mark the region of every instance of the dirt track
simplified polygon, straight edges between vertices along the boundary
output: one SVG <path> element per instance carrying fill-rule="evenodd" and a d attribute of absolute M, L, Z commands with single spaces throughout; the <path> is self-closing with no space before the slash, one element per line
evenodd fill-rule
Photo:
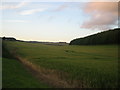
<path fill-rule="evenodd" d="M 44 82 L 45 83 L 46 83 L 51 86 L 55 88 L 75 88 L 76 87 L 74 82 L 74 85 L 73 82 L 69 81 L 66 81 L 60 78 L 64 78 L 62 76 L 62 74 L 66 74 L 62 72 L 58 72 L 54 70 L 46 69 L 43 68 L 33 64 L 27 60 L 22 58 L 19 56 L 15 56 L 17 60 L 19 60 L 25 67 L 25 69 L 26 67 L 28 71 L 29 70 L 32 74 L 33 75 L 39 80 Z M 67 74 L 66 75 L 67 77 Z"/>

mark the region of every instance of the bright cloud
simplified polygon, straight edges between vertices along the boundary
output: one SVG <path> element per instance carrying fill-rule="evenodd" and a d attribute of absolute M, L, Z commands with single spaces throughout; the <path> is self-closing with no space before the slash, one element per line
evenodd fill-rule
<path fill-rule="evenodd" d="M 25 23 L 29 21 L 24 20 L 4 20 L 3 22 L 16 23 Z"/>
<path fill-rule="evenodd" d="M 89 15 L 90 17 L 90 19 L 83 22 L 83 24 L 79 27 L 83 28 L 92 29 L 106 29 L 111 27 L 112 26 L 116 25 L 118 18 L 118 3 L 116 2 L 96 2 L 92 3 L 93 2 L 86 4 L 85 8 L 83 10 L 84 13 Z"/>
<path fill-rule="evenodd" d="M 62 4 L 64 5 L 61 5 L 57 8 L 53 11 L 61 11 L 67 8 L 69 6 L 66 4 Z"/>
<path fill-rule="evenodd" d="M 40 9 L 33 9 L 21 11 L 19 14 L 22 15 L 28 15 L 33 14 L 39 12 L 45 11 L 47 9 L 42 8 Z"/>
<path fill-rule="evenodd" d="M 11 9 L 15 9 L 20 8 L 27 5 L 29 2 L 24 2 L 26 1 L 22 2 L 17 5 L 7 5 L 9 4 L 5 5 L 1 5 L 0 7 L 0 10 Z"/>

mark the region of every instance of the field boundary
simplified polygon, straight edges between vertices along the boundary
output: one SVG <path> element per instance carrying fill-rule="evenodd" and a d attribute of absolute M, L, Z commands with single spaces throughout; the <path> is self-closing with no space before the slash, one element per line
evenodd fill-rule
<path fill-rule="evenodd" d="M 22 63 L 26 69 L 30 72 L 32 72 L 30 73 L 34 76 L 39 80 L 42 81 L 47 84 L 55 88 L 73 88 L 78 87 L 78 86 L 77 82 L 74 80 L 70 81 L 72 80 L 68 80 L 66 79 L 68 76 L 69 75 L 65 72 L 59 72 L 55 70 L 47 69 L 44 68 L 34 64 L 27 59 L 20 56 L 16 53 L 16 50 L 12 51 L 8 51 L 8 52 L 11 56 L 15 58 L 15 60 L 16 60 L 20 61 L 21 65 Z M 80 89 L 81 87 L 81 86 L 79 87 Z M 81 85 L 83 86 L 82 83 Z"/>
<path fill-rule="evenodd" d="M 46 69 L 36 65 L 30 62 L 26 59 L 22 58 L 19 56 L 15 56 L 17 60 L 18 60 L 31 72 L 34 76 L 40 80 L 41 80 L 46 83 L 56 88 L 62 88 L 60 87 L 65 88 L 72 88 L 79 87 L 75 85 L 77 85 L 77 82 L 75 81 L 70 82 L 72 81 L 64 81 L 66 80 L 60 78 L 63 78 L 63 74 L 64 74 L 66 78 L 68 75 L 67 73 L 59 72 L 55 70 Z"/>

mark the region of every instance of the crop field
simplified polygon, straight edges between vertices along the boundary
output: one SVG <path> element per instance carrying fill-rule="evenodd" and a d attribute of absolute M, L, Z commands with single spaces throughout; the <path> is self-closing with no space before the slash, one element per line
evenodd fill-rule
<path fill-rule="evenodd" d="M 70 87 L 91 88 L 95 87 L 96 88 L 114 88 L 118 87 L 118 46 L 116 45 L 105 45 L 87 46 L 67 45 L 63 46 L 47 45 L 36 43 L 31 43 L 12 41 L 4 41 L 3 44 L 14 56 L 18 56 L 24 60 L 24 62 L 27 62 L 31 63 L 31 67 L 36 65 L 37 69 L 41 69 L 41 72 L 39 73 L 42 73 L 50 77 L 50 79 L 46 78 L 50 81 L 54 80 L 51 85 L 52 85 L 55 86 L 55 84 L 53 85 L 53 83 L 56 83 L 60 81 L 61 79 L 61 82 L 68 83 L 63 85 L 60 87 Z M 5 83 L 4 80 L 5 80 L 3 77 L 3 84 Z M 20 69 L 18 69 L 18 72 L 22 70 Z M 16 62 L 14 65 L 18 66 L 17 65 Z M 56 86 L 60 86 L 59 83 Z"/>

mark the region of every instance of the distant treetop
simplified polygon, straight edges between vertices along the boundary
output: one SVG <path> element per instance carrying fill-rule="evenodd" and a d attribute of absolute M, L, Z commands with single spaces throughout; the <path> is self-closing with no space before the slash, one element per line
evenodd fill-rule
<path fill-rule="evenodd" d="M 16 39 L 12 37 L 2 37 L 2 40 L 7 40 L 12 41 L 16 41 Z"/>

